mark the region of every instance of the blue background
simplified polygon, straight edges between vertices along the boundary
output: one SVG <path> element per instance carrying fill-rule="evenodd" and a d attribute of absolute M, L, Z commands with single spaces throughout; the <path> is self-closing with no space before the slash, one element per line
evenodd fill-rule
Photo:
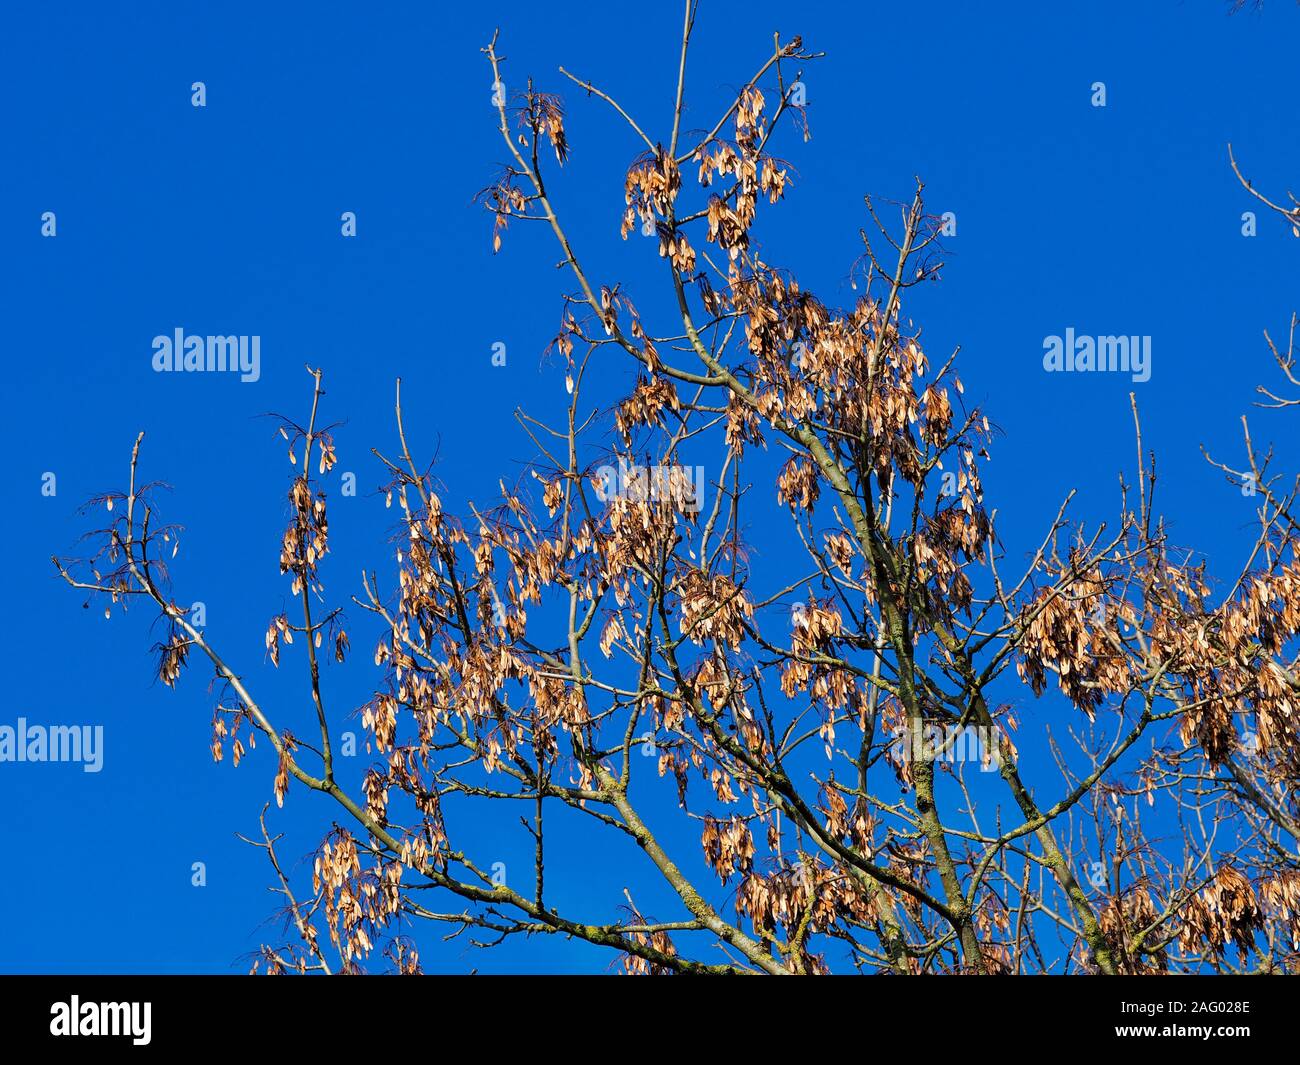
<path fill-rule="evenodd" d="M 290 651 L 279 673 L 263 660 L 265 624 L 292 601 L 276 564 L 289 470 L 268 410 L 306 419 L 310 393 L 304 362 L 326 370 L 326 420 L 338 420 L 339 470 L 357 473 L 357 497 L 332 496 L 327 589 L 345 603 L 368 565 L 390 583 L 393 516 L 374 489 L 385 479 L 369 448 L 393 451 L 393 378 L 402 376 L 413 448 L 438 460 L 447 506 L 492 499 L 535 456 L 512 411 L 553 418 L 566 404 L 561 368 L 542 360 L 568 290 L 549 231 L 516 223 L 494 258 L 489 217 L 471 201 L 503 160 L 483 46 L 499 24 L 511 89 L 528 76 L 566 98 L 573 161 L 550 181 L 571 238 L 594 279 L 643 287 L 664 275 L 651 240 L 618 240 L 623 171 L 642 146 L 611 111 L 557 74 L 559 64 L 610 91 L 654 137 L 668 137 L 681 10 L 555 4 L 226 4 L 6 5 L 0 17 L 0 274 L 4 327 L 5 606 L 0 720 L 105 725 L 105 769 L 88 775 L 75 765 L 0 765 L 0 971 L 242 971 L 276 904 L 264 858 L 233 835 L 253 833 L 275 769 L 264 743 L 238 771 L 207 754 L 212 704 L 203 668 L 192 669 L 175 694 L 154 681 L 146 612 L 106 620 L 55 577 L 49 555 L 75 553 L 87 496 L 124 488 L 131 441 L 144 428 L 143 474 L 174 484 L 164 514 L 188 527 L 175 567 L 178 598 L 207 604 L 207 632 L 280 720 L 310 721 L 302 664 Z M 790 267 L 829 303 L 852 303 L 848 267 L 862 252 L 863 198 L 910 199 L 913 174 L 926 180 L 928 207 L 958 215 L 944 279 L 910 301 L 935 359 L 959 344 L 966 392 L 1000 428 L 985 483 L 1012 558 L 1039 540 L 1068 489 L 1081 488 L 1080 517 L 1114 516 L 1119 475 L 1135 476 L 1129 389 L 1137 390 L 1146 444 L 1160 456 L 1159 504 L 1176 541 L 1205 554 L 1212 574 L 1235 578 L 1252 537 L 1253 505 L 1201 458 L 1200 445 L 1234 464 L 1256 383 L 1279 384 L 1261 333 L 1283 334 L 1296 300 L 1300 246 L 1277 217 L 1261 214 L 1257 238 L 1241 236 L 1241 213 L 1256 207 L 1229 171 L 1226 146 L 1275 200 L 1300 176 L 1295 53 L 1300 14 L 1291 3 L 1229 18 L 1222 2 L 783 4 L 759 0 L 741 6 L 704 3 L 692 49 L 685 128 L 706 128 L 767 54 L 775 28 L 829 55 L 804 69 L 813 139 L 775 147 L 797 170 L 785 205 L 760 214 L 765 259 Z M 151 372 L 151 339 L 174 330 L 261 335 L 261 381 Z M 427 970 L 602 971 L 609 955 L 552 937 L 483 952 L 421 936 Z M 1151 335 L 1153 378 L 1044 374 L 1042 338 L 1065 331 Z M 626 877 L 615 856 L 586 854 L 576 833 L 554 845 L 585 871 L 556 885 L 557 899 L 588 920 L 613 919 Z M 351 666 L 325 668 L 335 721 L 373 694 L 375 625 L 353 609 Z M 272 821 L 293 864 L 343 811 L 294 789 Z M 1252 430 L 1295 469 L 1292 425 L 1284 412 L 1253 411 Z M 630 381 L 629 364 L 609 354 L 597 371 L 610 390 Z M 526 869 L 527 842 L 516 837 L 500 853 Z M 358 237 L 340 237 L 341 212 L 357 212 Z M 671 843 L 697 860 L 697 828 Z M 43 211 L 57 212 L 58 238 L 40 236 Z M 191 82 L 207 84 L 207 108 L 190 106 Z M 1092 82 L 1105 81 L 1109 106 L 1090 106 Z M 207 887 L 190 886 L 193 861 L 206 862 Z M 41 496 L 43 472 L 57 473 L 57 497 Z M 483 861 L 496 859 L 491 826 L 483 827 Z M 507 344 L 507 367 L 490 365 L 495 342 Z"/>

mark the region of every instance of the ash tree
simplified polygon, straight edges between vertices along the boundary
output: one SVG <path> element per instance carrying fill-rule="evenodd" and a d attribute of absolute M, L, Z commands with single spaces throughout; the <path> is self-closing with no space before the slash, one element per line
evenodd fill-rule
<path fill-rule="evenodd" d="M 820 55 L 781 37 L 707 130 L 687 132 L 682 119 L 696 4 L 687 2 L 670 121 L 652 131 L 605 90 L 561 69 L 569 94 L 604 115 L 628 149 L 621 235 L 659 253 L 652 292 L 589 273 L 551 195 L 571 158 L 562 97 L 535 87 L 496 96 L 505 167 L 483 194 L 496 249 L 528 220 L 553 234 L 566 280 L 555 286 L 562 324 L 549 349 L 567 376 L 568 414 L 555 426 L 521 413 L 537 461 L 489 501 L 452 514 L 416 445 L 431 417 L 405 418 L 399 381 L 392 444 L 376 451 L 401 536 L 387 563 L 337 602 L 325 594 L 330 542 L 326 497 L 337 454 L 319 370 L 312 370 L 309 416 L 281 424 L 293 465 L 279 562 L 294 608 L 270 619 L 264 641 L 274 667 L 302 669 L 305 697 L 294 707 L 260 701 L 248 671 L 189 621 L 167 567 L 179 530 L 162 522 L 137 438 L 124 489 L 91 501 L 108 518 L 87 558 L 55 560 L 62 577 L 115 611 L 140 603 L 161 618 L 158 675 L 168 686 L 196 665 L 217 679 L 211 755 L 267 776 L 275 802 L 318 802 L 323 837 L 308 874 L 281 859 L 264 815 L 259 838 L 285 903 L 286 941 L 265 944 L 253 968 L 273 972 L 418 971 L 425 928 L 486 947 L 557 935 L 594 944 L 630 973 L 1119 973 L 1295 970 L 1300 923 L 1296 638 L 1300 614 L 1296 481 L 1273 473 L 1248 436 L 1246 466 L 1216 463 L 1234 483 L 1251 477 L 1260 520 L 1234 580 L 1218 584 L 1168 540 L 1134 403 L 1135 463 L 1110 522 L 1094 527 L 1072 518 L 1070 497 L 1044 511 L 1029 557 L 1009 558 L 980 480 L 992 423 L 964 398 L 955 355 L 927 351 L 904 305 L 942 267 L 942 222 L 925 210 L 922 185 L 889 209 L 870 199 L 852 306 L 828 303 L 760 254 L 760 222 L 792 190 L 792 168 L 774 152 L 808 134 L 799 71 Z M 338 731 L 351 708 L 329 698 L 332 671 L 373 667 L 350 659 L 353 638 L 373 657 L 374 695 L 360 711 L 368 769 L 355 791 L 339 783 Z M 618 847 L 635 857 L 622 894 L 589 913 L 553 901 Z M 497 811 L 534 857 L 526 875 L 496 876 L 478 811 Z M 513 278 L 554 278 L 553 261 L 501 260 Z M 754 551 L 752 530 L 780 528 L 790 551 Z M 1296 395 L 1293 345 L 1268 343 Z M 496 86 L 507 81 L 495 38 L 484 50 Z M 549 846 L 558 831 L 580 834 L 582 852 Z M 585 399 L 612 382 L 622 397 L 609 407 Z M 1293 225 L 1295 210 L 1266 200 Z"/>

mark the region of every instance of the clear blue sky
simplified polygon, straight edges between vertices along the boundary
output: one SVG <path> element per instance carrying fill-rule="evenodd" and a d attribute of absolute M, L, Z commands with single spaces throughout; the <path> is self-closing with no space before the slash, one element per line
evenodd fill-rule
<path fill-rule="evenodd" d="M 558 322 L 563 281 L 544 235 L 517 225 L 494 258 L 488 217 L 470 202 L 502 158 L 482 47 L 499 24 L 512 86 L 528 75 L 567 98 L 573 160 L 555 190 L 575 244 L 596 277 L 635 285 L 660 268 L 650 243 L 618 240 L 623 171 L 639 146 L 600 100 L 582 98 L 556 66 L 596 80 L 660 137 L 670 121 L 680 15 L 677 7 L 503 2 L 490 5 L 267 3 L 6 4 L 0 17 L 1 277 L 4 315 L 5 681 L 0 721 L 104 725 L 105 767 L 0 764 L 1 971 L 240 971 L 274 904 L 263 859 L 233 835 L 253 832 L 274 771 L 264 749 L 237 771 L 207 755 L 211 702 L 199 669 L 174 693 L 154 682 L 145 612 L 107 621 L 56 580 L 48 556 L 73 551 L 85 524 L 74 511 L 90 494 L 123 487 L 132 439 L 145 429 L 144 473 L 174 484 L 165 513 L 188 528 L 175 568 L 179 598 L 206 602 L 208 631 L 269 704 L 303 708 L 300 662 L 277 673 L 262 659 L 265 625 L 289 598 L 275 565 L 287 470 L 266 411 L 306 415 L 305 361 L 324 368 L 342 469 L 357 472 L 359 496 L 333 499 L 327 584 L 336 601 L 355 593 L 361 567 L 383 564 L 392 515 L 372 491 L 383 479 L 369 447 L 391 448 L 393 378 L 403 376 L 416 449 L 437 450 L 448 503 L 487 499 L 534 455 L 510 412 L 555 413 L 564 401 L 561 371 L 539 359 Z M 1013 551 L 1037 540 L 1068 488 L 1081 488 L 1080 516 L 1112 515 L 1118 474 L 1134 467 L 1128 379 L 1044 374 L 1042 338 L 1065 331 L 1152 336 L 1153 379 L 1137 387 L 1147 444 L 1160 454 L 1160 502 L 1178 541 L 1205 552 L 1213 573 L 1236 576 L 1250 535 L 1251 504 L 1201 460 L 1200 444 L 1234 461 L 1255 384 L 1274 380 L 1260 331 L 1281 332 L 1296 306 L 1300 247 L 1276 218 L 1260 217 L 1258 237 L 1241 236 L 1241 213 L 1254 206 L 1228 170 L 1227 141 L 1262 189 L 1300 187 L 1296 5 L 1230 17 L 1218 0 L 1038 4 L 705 2 L 695 38 L 687 126 L 704 127 L 761 60 L 776 28 L 829 55 L 805 71 L 813 140 L 781 149 L 798 170 L 785 206 L 766 215 L 766 259 L 791 267 L 829 302 L 851 302 L 846 270 L 861 251 L 862 195 L 904 199 L 916 173 L 928 183 L 930 208 L 958 215 L 945 278 L 911 303 L 935 353 L 960 344 L 966 390 L 1001 428 L 985 483 Z M 177 329 L 261 336 L 261 380 L 251 384 L 151 371 L 151 338 Z M 484 954 L 423 937 L 427 969 L 603 970 L 609 958 L 557 939 Z M 374 628 L 354 610 L 352 667 L 326 673 L 334 706 L 357 707 L 372 693 Z M 274 821 L 291 861 L 309 852 L 335 810 L 294 792 Z M 564 892 L 586 919 L 611 919 L 624 876 L 601 855 Z M 1251 426 L 1295 468 L 1294 420 L 1256 411 Z M 358 237 L 340 237 L 341 212 L 357 212 Z M 1092 82 L 1106 82 L 1107 107 L 1090 106 Z M 206 862 L 207 887 L 190 886 L 193 861 Z M 191 107 L 192 82 L 207 84 L 207 107 Z M 40 235 L 45 211 L 57 214 L 57 238 Z M 507 344 L 507 368 L 490 365 L 495 342 Z M 42 473 L 57 474 L 57 496 L 41 495 Z M 628 367 L 608 365 L 610 388 Z"/>

